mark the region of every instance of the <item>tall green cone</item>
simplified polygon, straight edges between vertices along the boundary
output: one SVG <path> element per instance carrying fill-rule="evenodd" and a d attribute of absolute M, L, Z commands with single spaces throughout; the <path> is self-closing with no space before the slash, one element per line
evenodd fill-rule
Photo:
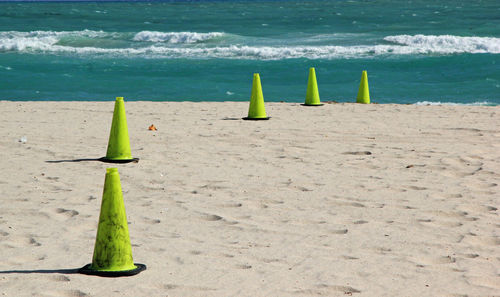
<path fill-rule="evenodd" d="M 370 102 L 369 89 L 368 83 L 367 72 L 365 71 L 362 72 L 361 80 L 356 102 L 359 103 L 369 104 Z"/>
<path fill-rule="evenodd" d="M 125 162 L 129 162 L 139 160 L 132 158 L 129 140 L 129 137 L 127 124 L 123 97 L 117 97 L 115 103 L 113 117 L 110 134 L 106 156 L 103 161 L 120 163 Z"/>
<path fill-rule="evenodd" d="M 106 172 L 100 215 L 93 256 L 92 263 L 82 268 L 80 272 L 86 274 L 90 274 L 104 276 L 128 276 L 136 274 L 147 268 L 142 264 L 134 264 L 133 259 L 126 215 L 119 175 L 117 168 L 108 168 Z"/>
<path fill-rule="evenodd" d="M 248 113 L 248 117 L 243 119 L 250 120 L 266 120 L 270 118 L 266 114 L 263 95 L 262 90 L 259 73 L 255 73 L 253 77 L 252 91 L 251 96 L 249 109 Z"/>
<path fill-rule="evenodd" d="M 307 88 L 306 97 L 304 105 L 311 106 L 317 106 L 322 105 L 320 101 L 319 93 L 317 83 L 315 71 L 315 68 L 311 67 L 309 70 L 309 75 Z"/>

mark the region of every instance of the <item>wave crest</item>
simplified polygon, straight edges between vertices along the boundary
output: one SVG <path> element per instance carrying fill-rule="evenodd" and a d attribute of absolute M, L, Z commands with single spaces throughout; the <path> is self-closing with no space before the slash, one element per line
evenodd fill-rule
<path fill-rule="evenodd" d="M 397 35 L 395 36 L 388 36 L 384 38 L 384 40 L 395 44 L 407 46 L 416 50 L 421 53 L 439 53 L 443 54 L 466 53 L 492 53 L 496 54 L 500 53 L 500 38 L 488 37 L 463 37 L 448 35 L 441 35 L 437 36 L 433 35 Z"/>
<path fill-rule="evenodd" d="M 437 36 L 427 35 L 401 35 L 384 37 L 384 41 L 393 44 L 354 45 L 317 45 L 292 44 L 281 41 L 266 40 L 264 44 L 249 37 L 237 36 L 219 32 L 200 33 L 194 32 L 168 32 L 142 31 L 137 33 L 117 32 L 109 32 L 85 30 L 81 31 L 64 31 L 60 32 L 48 31 L 16 32 L 16 31 L 0 32 L 0 52 L 13 51 L 28 53 L 64 53 L 86 55 L 107 55 L 125 57 L 162 58 L 186 58 L 201 59 L 218 58 L 222 59 L 277 60 L 302 58 L 313 59 L 335 59 L 366 58 L 382 56 L 442 54 L 479 53 L 485 53 L 496 54 L 500 53 L 500 38 L 480 37 L 460 37 L 448 35 Z M 234 44 L 235 40 L 242 41 L 241 44 Z"/>
<path fill-rule="evenodd" d="M 133 41 L 159 42 L 171 43 L 175 44 L 184 43 L 195 43 L 202 42 L 217 38 L 224 36 L 224 33 L 220 32 L 199 33 L 195 32 L 168 32 L 146 31 L 142 31 L 138 33 L 133 37 Z"/>
<path fill-rule="evenodd" d="M 45 52 L 58 51 L 61 49 L 56 45 L 63 37 L 84 38 L 91 39 L 111 37 L 115 37 L 116 33 L 108 33 L 101 31 L 84 30 L 82 31 L 34 31 L 28 32 L 10 31 L 0 32 L 0 51 L 18 51 L 22 52 L 31 51 L 43 51 Z"/>

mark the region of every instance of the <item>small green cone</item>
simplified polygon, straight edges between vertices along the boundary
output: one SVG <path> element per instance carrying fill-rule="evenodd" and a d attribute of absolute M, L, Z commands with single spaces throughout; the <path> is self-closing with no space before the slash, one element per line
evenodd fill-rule
<path fill-rule="evenodd" d="M 259 73 L 255 73 L 253 77 L 252 91 L 251 96 L 249 109 L 248 113 L 248 117 L 242 119 L 249 120 L 268 120 L 269 118 L 266 114 L 263 95 L 261 85 Z"/>
<path fill-rule="evenodd" d="M 92 263 L 80 269 L 80 273 L 87 274 L 113 277 L 134 275 L 146 269 L 146 265 L 133 263 L 132 253 L 127 220 L 120 181 L 120 177 L 117 168 L 107 168 L 106 173 L 100 215 L 93 256 Z"/>
<path fill-rule="evenodd" d="M 368 72 L 364 71 L 362 73 L 360 85 L 357 97 L 357 103 L 370 104 L 369 88 L 368 83 L 367 73 Z"/>
<path fill-rule="evenodd" d="M 139 160 L 136 158 L 132 158 L 129 140 L 128 130 L 125 111 L 123 97 L 117 97 L 115 103 L 113 117 L 110 134 L 106 156 L 100 160 L 113 163 L 125 163 L 134 161 L 136 162 Z"/>
<path fill-rule="evenodd" d="M 323 105 L 320 101 L 319 93 L 317 83 L 315 71 L 315 68 L 311 67 L 309 70 L 309 75 L 307 88 L 306 97 L 304 105 L 307 106 L 319 106 Z"/>

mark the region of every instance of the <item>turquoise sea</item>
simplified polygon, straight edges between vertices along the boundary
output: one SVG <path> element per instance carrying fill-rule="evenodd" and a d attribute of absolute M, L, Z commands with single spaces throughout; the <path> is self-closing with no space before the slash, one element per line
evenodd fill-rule
<path fill-rule="evenodd" d="M 113 100 L 117 95 L 129 100 L 174 101 L 247 101 L 250 97 L 253 73 L 260 73 L 265 101 L 303 102 L 305 95 L 309 67 L 315 67 L 321 101 L 354 102 L 357 93 L 362 70 L 367 70 L 372 102 L 391 103 L 500 105 L 500 4 L 499 0 L 467 1 L 452 0 L 308 1 L 207 1 L 37 2 L 0 2 L 0 100 Z"/>

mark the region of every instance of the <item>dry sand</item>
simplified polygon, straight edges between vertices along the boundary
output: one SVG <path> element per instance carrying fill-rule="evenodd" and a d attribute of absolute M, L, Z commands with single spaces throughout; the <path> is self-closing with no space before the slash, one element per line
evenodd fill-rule
<path fill-rule="evenodd" d="M 394 296 L 500 296 L 500 185 L 500 107 L 327 104 L 322 107 L 306 107 L 289 103 L 265 103 L 270 120 L 256 122 L 239 120 L 248 111 L 248 103 L 125 102 L 133 157 L 141 158 L 138 164 L 112 165 L 93 161 L 49 163 L 53 161 L 103 157 L 106 151 L 114 102 L 0 102 L 0 142 L 2 157 L 0 163 L 0 292 L 1 296 Z M 104 278 L 73 273 L 75 269 L 91 262 L 106 168 L 119 167 L 135 263 L 145 263 L 149 269 L 136 276 L 125 278 Z M 159 131 L 147 130 L 152 123 Z"/>

